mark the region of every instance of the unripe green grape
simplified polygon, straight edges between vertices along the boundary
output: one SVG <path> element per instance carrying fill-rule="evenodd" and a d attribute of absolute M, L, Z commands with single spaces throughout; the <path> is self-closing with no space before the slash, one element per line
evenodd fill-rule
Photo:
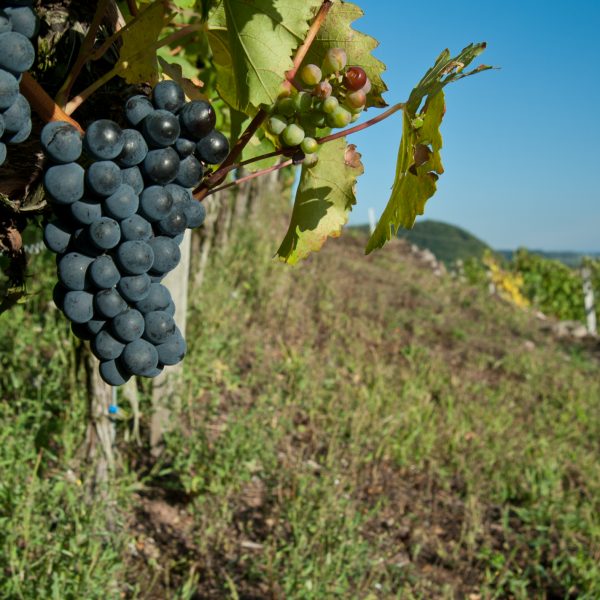
<path fill-rule="evenodd" d="M 346 95 L 345 103 L 351 110 L 353 112 L 357 109 L 362 110 L 366 103 L 366 94 L 360 89 L 356 91 L 351 92 Z"/>
<path fill-rule="evenodd" d="M 321 99 L 325 99 L 331 96 L 332 92 L 332 88 L 331 84 L 327 81 L 322 81 L 315 86 L 313 90 L 314 96 Z"/>
<path fill-rule="evenodd" d="M 356 112 L 358 113 L 353 113 L 351 118 L 350 123 L 353 123 L 357 121 L 360 117 L 360 112 Z"/>
<path fill-rule="evenodd" d="M 291 117 L 294 116 L 296 109 L 294 98 L 290 97 L 285 97 L 278 100 L 276 106 L 276 110 L 281 114 L 287 117 Z"/>
<path fill-rule="evenodd" d="M 326 74 L 328 74 L 341 71 L 347 65 L 347 57 L 345 51 L 340 48 L 332 48 L 327 51 L 322 64 L 322 71 Z"/>
<path fill-rule="evenodd" d="M 316 152 L 318 148 L 318 143 L 314 138 L 310 137 L 305 137 L 301 143 L 301 147 L 302 151 L 306 154 L 312 154 Z"/>
<path fill-rule="evenodd" d="M 278 97 L 278 99 L 286 97 L 289 97 L 292 93 L 292 85 L 289 81 L 285 80 L 287 81 L 282 82 L 279 88 Z"/>
<path fill-rule="evenodd" d="M 339 107 L 339 101 L 335 96 L 331 96 L 323 101 L 321 105 L 321 109 L 325 114 L 329 114 L 333 113 L 335 109 Z"/>
<path fill-rule="evenodd" d="M 352 114 L 348 110 L 341 106 L 338 106 L 332 113 L 327 116 L 327 122 L 331 127 L 336 128 L 341 128 L 346 126 L 351 122 Z"/>
<path fill-rule="evenodd" d="M 312 98 L 311 94 L 304 92 L 299 92 L 294 98 L 294 104 L 296 113 L 301 115 L 307 113 L 311 109 L 312 105 Z"/>
<path fill-rule="evenodd" d="M 306 154 L 304 159 L 303 161 L 303 165 L 307 167 L 311 167 L 317 164 L 318 160 L 318 154 L 316 153 L 309 153 L 311 154 Z"/>
<path fill-rule="evenodd" d="M 267 128 L 269 132 L 275 135 L 281 134 L 287 125 L 287 121 L 282 117 L 278 115 L 272 115 L 267 121 Z"/>
<path fill-rule="evenodd" d="M 317 84 L 321 81 L 322 75 L 321 69 L 316 65 L 312 64 L 308 64 L 301 69 L 300 75 L 302 82 L 308 86 L 313 86 Z"/>
<path fill-rule="evenodd" d="M 285 128 L 280 137 L 280 139 L 285 146 L 295 146 L 300 144 L 303 140 L 305 136 L 304 130 L 296 124 L 290 124 Z"/>
<path fill-rule="evenodd" d="M 305 119 L 303 119 L 309 127 L 318 128 L 325 127 L 325 116 L 322 112 L 316 111 L 312 111 L 305 115 Z"/>

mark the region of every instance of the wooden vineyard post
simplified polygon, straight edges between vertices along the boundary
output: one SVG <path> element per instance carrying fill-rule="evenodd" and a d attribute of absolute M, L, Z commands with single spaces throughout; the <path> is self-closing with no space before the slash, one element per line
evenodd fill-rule
<path fill-rule="evenodd" d="M 597 323 L 596 318 L 594 294 L 591 275 L 591 270 L 585 266 L 582 271 L 584 302 L 588 334 L 597 335 Z"/>
<path fill-rule="evenodd" d="M 166 367 L 161 375 L 154 379 L 152 397 L 152 413 L 150 425 L 150 443 L 153 456 L 157 456 L 161 454 L 163 447 L 164 434 L 169 430 L 172 411 L 177 412 L 181 405 L 181 397 L 177 389 L 178 380 L 183 368 L 183 362 L 177 365 Z M 175 322 L 185 338 L 188 303 L 188 285 L 190 269 L 191 243 L 191 230 L 187 229 L 181 244 L 181 259 L 179 265 L 165 277 L 162 283 L 169 289 L 176 307 Z"/>

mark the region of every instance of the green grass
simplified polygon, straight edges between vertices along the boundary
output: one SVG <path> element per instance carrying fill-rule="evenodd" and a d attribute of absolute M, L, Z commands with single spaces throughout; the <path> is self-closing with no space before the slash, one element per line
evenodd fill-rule
<path fill-rule="evenodd" d="M 49 310 L 49 266 L 42 260 L 31 291 L 43 290 L 27 305 L 0 317 L 0 438 L 0 598 L 361 598 L 461 598 L 480 593 L 481 598 L 600 598 L 600 440 L 598 354 L 580 346 L 560 345 L 527 314 L 497 301 L 480 291 L 419 269 L 397 244 L 368 259 L 361 254 L 364 241 L 351 236 L 327 244 L 323 252 L 295 270 L 272 261 L 273 247 L 254 226 L 245 226 L 226 251 L 214 255 L 202 289 L 192 294 L 182 408 L 161 461 L 151 465 L 146 450 L 123 440 L 128 423 L 119 425 L 120 466 L 104 499 L 89 493 L 89 468 L 81 458 L 87 407 L 78 355 L 57 312 Z M 143 397 L 143 432 L 148 422 L 148 401 Z"/>

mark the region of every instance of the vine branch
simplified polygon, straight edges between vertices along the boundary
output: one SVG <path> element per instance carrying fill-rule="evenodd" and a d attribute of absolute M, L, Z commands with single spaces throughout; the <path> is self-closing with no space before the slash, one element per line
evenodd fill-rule
<path fill-rule="evenodd" d="M 99 0 L 92 22 L 80 48 L 77 58 L 65 81 L 58 92 L 56 98 L 57 104 L 64 108 L 67 103 L 72 87 L 81 72 L 82 69 L 88 60 L 91 51 L 94 45 L 98 31 L 107 9 L 110 0 Z"/>

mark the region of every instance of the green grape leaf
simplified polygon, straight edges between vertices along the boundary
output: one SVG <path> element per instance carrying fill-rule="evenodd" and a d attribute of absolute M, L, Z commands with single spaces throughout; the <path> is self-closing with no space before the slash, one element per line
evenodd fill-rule
<path fill-rule="evenodd" d="M 215 10 L 209 21 L 209 39 L 213 55 L 213 60 L 217 73 L 217 90 L 222 98 L 231 106 L 247 114 L 251 112 L 251 108 L 274 104 L 286 72 L 293 67 L 292 54 L 303 40 L 309 28 L 309 22 L 321 4 L 321 0 L 255 0 L 251 2 L 244 0 L 223 0 L 222 5 Z"/>
<path fill-rule="evenodd" d="M 122 36 L 123 43 L 120 52 L 119 62 L 117 66 L 120 75 L 129 83 L 134 84 L 148 82 L 155 83 L 158 78 L 158 65 L 156 51 L 154 47 L 163 28 L 165 16 L 165 3 L 161 0 L 157 0 L 142 10 L 132 24 L 124 32 Z"/>
<path fill-rule="evenodd" d="M 355 146 L 346 144 L 345 138 L 339 138 L 323 145 L 319 150 L 317 164 L 309 168 L 303 167 L 288 231 L 277 253 L 281 260 L 290 264 L 295 264 L 306 257 L 312 252 L 320 250 L 328 237 L 339 237 L 343 225 L 347 222 L 352 206 L 356 203 L 355 188 L 356 179 L 363 173 L 364 169 Z"/>
<path fill-rule="evenodd" d="M 320 67 L 327 51 L 331 48 L 341 48 L 345 50 L 348 60 L 348 65 L 359 65 L 364 69 L 372 84 L 371 92 L 367 96 L 367 106 L 385 107 L 386 103 L 382 97 L 383 93 L 388 90 L 380 75 L 386 70 L 386 65 L 371 54 L 374 49 L 378 47 L 379 42 L 370 36 L 355 30 L 351 27 L 351 23 L 364 15 L 363 11 L 357 6 L 349 2 L 336 1 L 333 5 L 308 52 L 303 64 L 313 63 Z"/>
<path fill-rule="evenodd" d="M 417 215 L 423 214 L 426 202 L 435 193 L 439 176 L 444 171 L 441 159 L 442 138 L 439 130 L 445 111 L 445 106 L 443 89 L 445 85 L 463 78 L 493 68 L 486 65 L 482 65 L 468 72 L 463 71 L 486 47 L 485 43 L 469 45 L 453 58 L 448 50 L 441 53 L 436 62 L 412 91 L 406 104 L 403 116 L 403 130 L 397 160 L 395 178 L 390 199 L 366 247 L 367 254 L 383 245 L 395 235 L 400 227 L 410 229 L 414 224 Z M 424 98 L 425 104 L 419 113 Z"/>

